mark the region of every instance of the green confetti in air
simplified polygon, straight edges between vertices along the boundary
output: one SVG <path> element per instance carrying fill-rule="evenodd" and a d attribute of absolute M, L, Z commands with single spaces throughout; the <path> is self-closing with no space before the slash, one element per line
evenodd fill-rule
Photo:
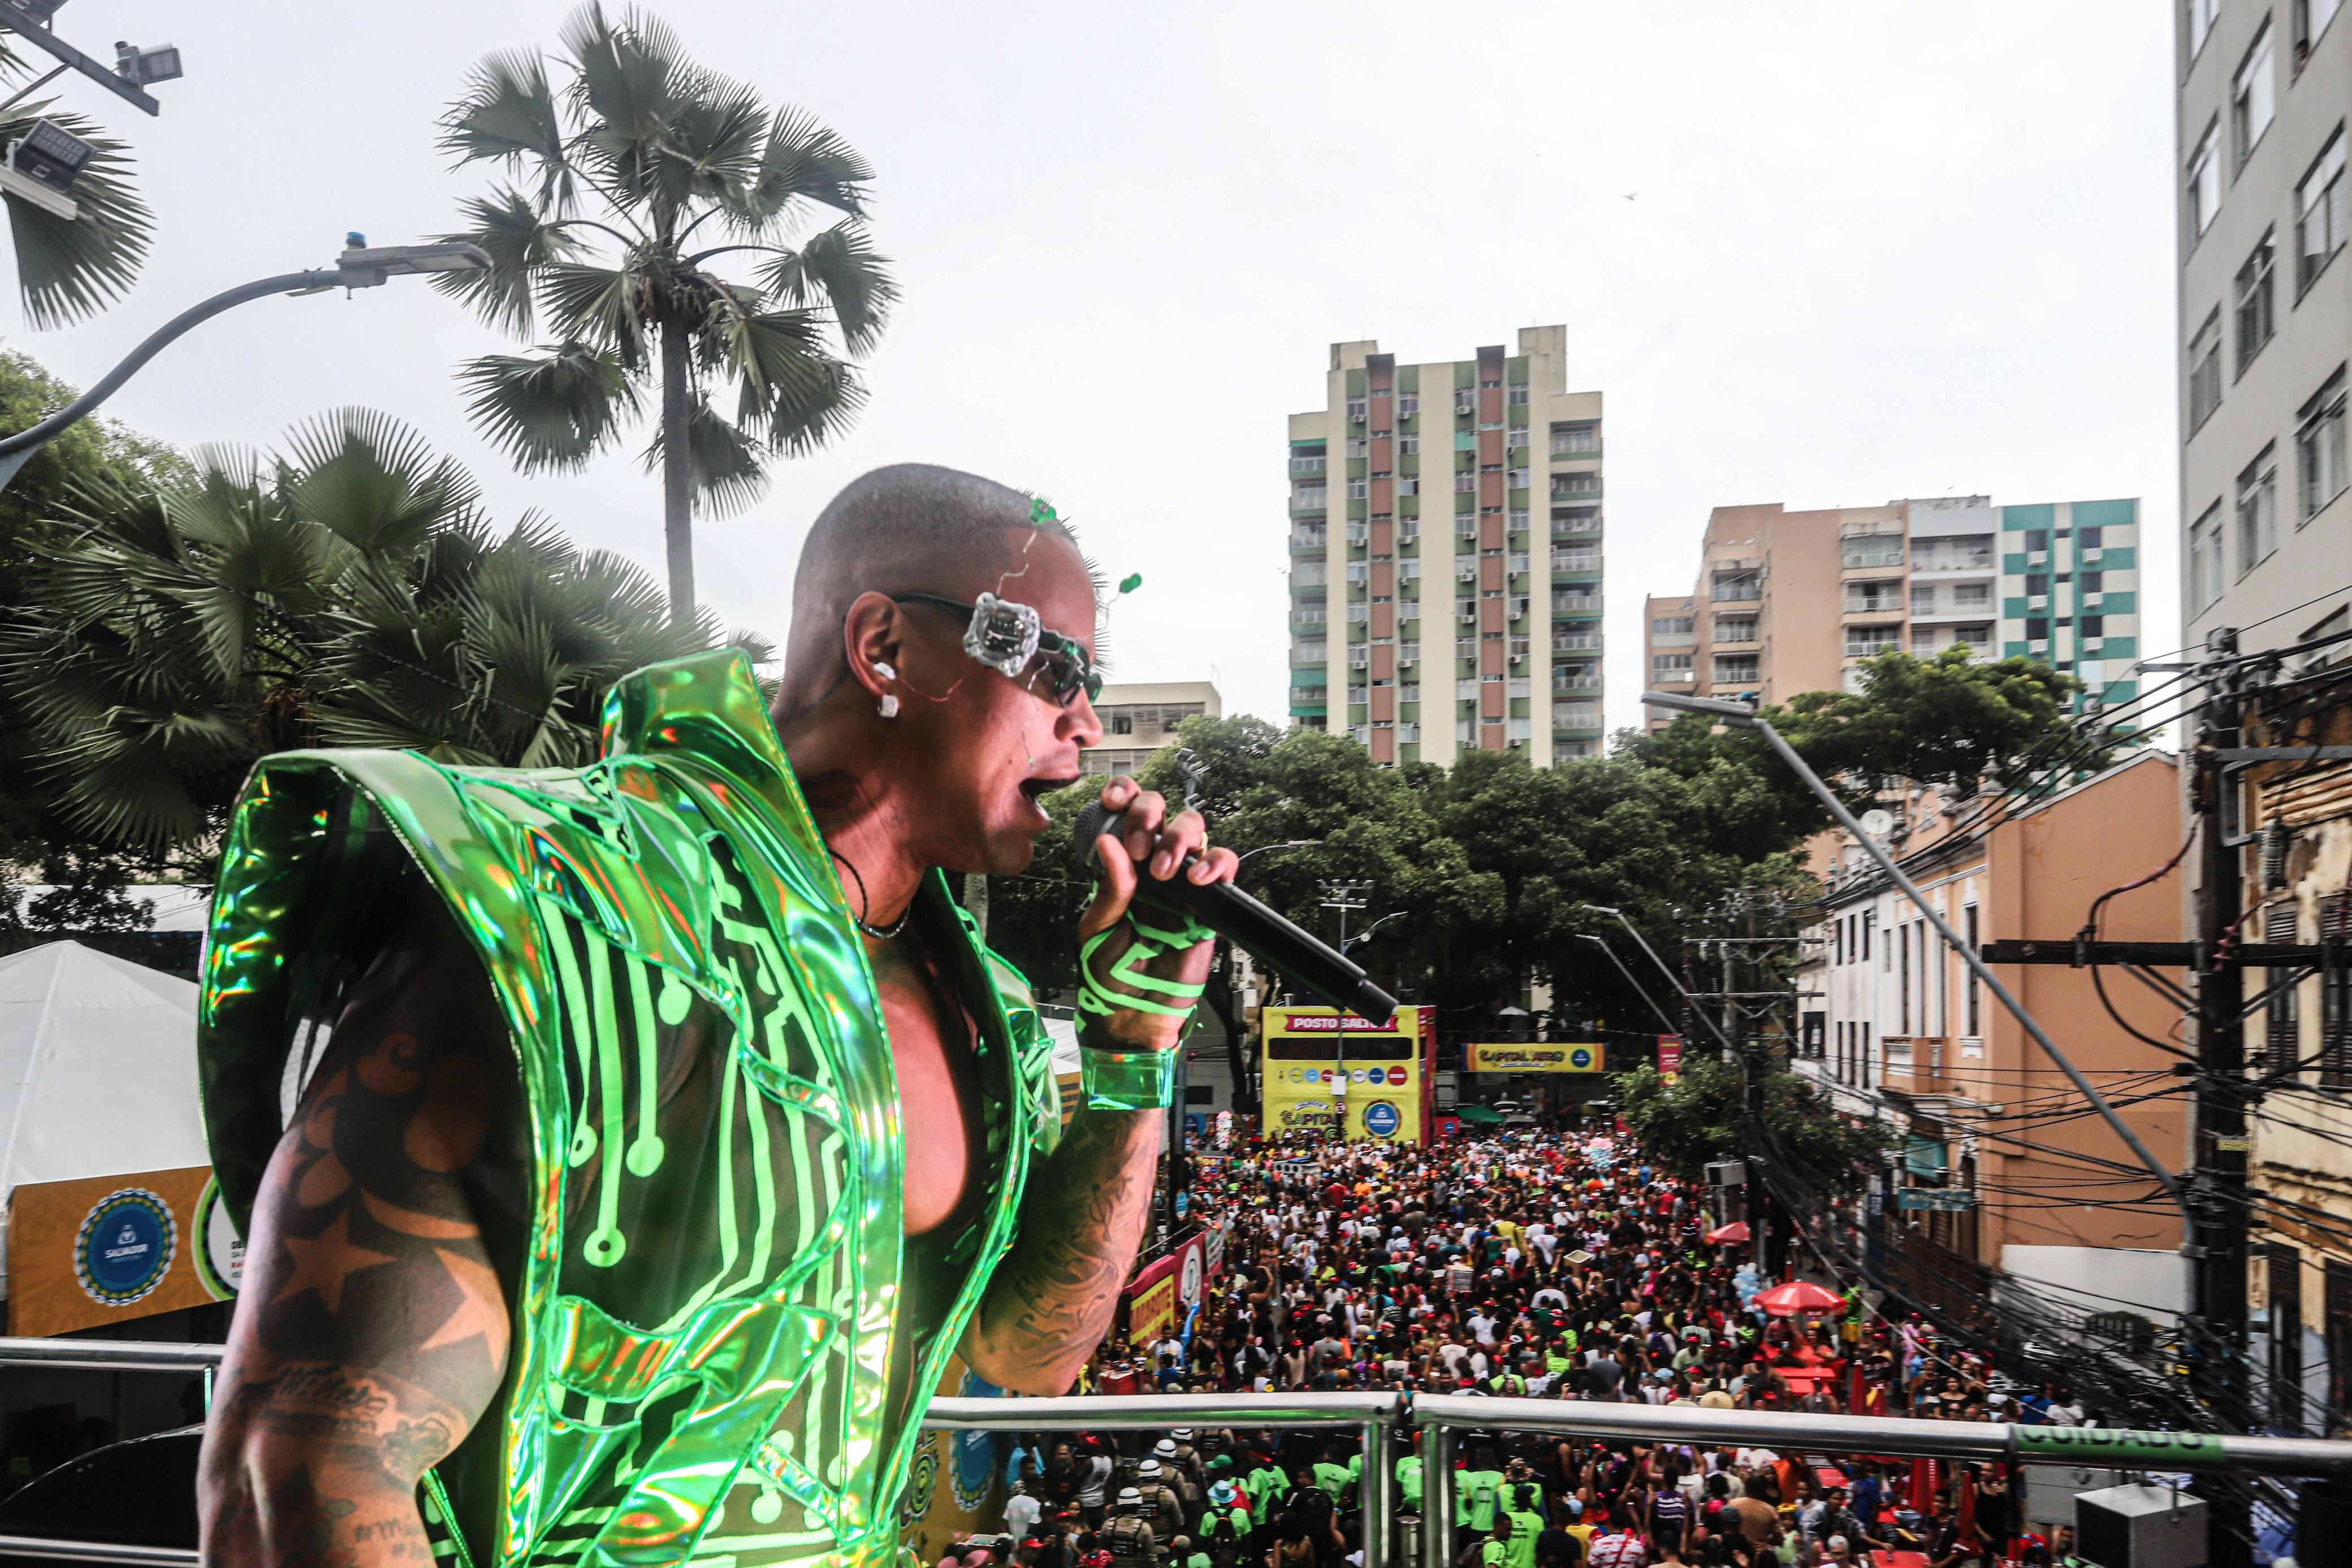
<path fill-rule="evenodd" d="M 1118 589 L 1119 593 L 1123 595 L 1132 592 L 1139 587 L 1143 580 L 1140 572 L 1130 574 L 1120 582 Z"/>

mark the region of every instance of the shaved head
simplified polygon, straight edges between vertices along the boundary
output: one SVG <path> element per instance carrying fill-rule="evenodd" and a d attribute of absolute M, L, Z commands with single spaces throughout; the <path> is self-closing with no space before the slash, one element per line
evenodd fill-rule
<path fill-rule="evenodd" d="M 874 469 L 845 486 L 814 520 L 804 542 L 795 578 L 783 687 L 784 706 L 797 709 L 819 699 L 843 671 L 842 630 L 845 612 L 861 593 L 930 592 L 969 601 L 984 590 L 1018 601 L 1024 596 L 1004 579 L 1024 575 L 1032 549 L 1050 538 L 1084 564 L 1075 537 L 1062 521 L 1024 492 L 971 474 L 934 465 L 905 464 Z M 1093 625 L 1058 629 L 1091 637 Z"/>

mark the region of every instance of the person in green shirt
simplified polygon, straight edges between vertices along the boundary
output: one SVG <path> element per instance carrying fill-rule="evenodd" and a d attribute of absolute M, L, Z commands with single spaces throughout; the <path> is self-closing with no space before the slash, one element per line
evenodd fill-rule
<path fill-rule="evenodd" d="M 1505 1568 L 1535 1568 L 1535 1554 L 1538 1539 L 1545 1527 L 1545 1521 L 1541 1513 L 1528 1510 L 1528 1494 L 1532 1493 L 1537 1505 L 1540 1506 L 1540 1489 L 1531 1486 L 1522 1487 L 1515 1486 L 1507 1490 L 1514 1495 L 1512 1500 L 1518 1505 L 1506 1512 L 1498 1526 L 1506 1545 Z"/>
<path fill-rule="evenodd" d="M 1402 1505 L 1406 1511 L 1419 1512 L 1423 1503 L 1423 1462 L 1419 1455 L 1406 1455 L 1396 1461 L 1395 1471 Z"/>
<path fill-rule="evenodd" d="M 1492 1450 L 1482 1448 L 1475 1452 L 1473 1468 L 1465 1469 L 1456 1476 L 1456 1525 L 1484 1532 L 1493 1531 L 1498 1510 L 1498 1492 L 1504 1478 L 1493 1466 Z"/>
<path fill-rule="evenodd" d="M 1288 1491 L 1290 1483 L 1287 1477 L 1269 1458 L 1244 1476 L 1241 1487 L 1251 1496 L 1253 1513 L 1264 1515 L 1271 1499 L 1277 1498 Z"/>
<path fill-rule="evenodd" d="M 1347 1465 L 1338 1462 L 1336 1453 L 1328 1449 L 1323 1458 L 1315 1462 L 1312 1468 L 1315 1483 L 1332 1497 L 1335 1504 L 1343 1508 L 1347 1505 L 1349 1490 L 1356 1479 L 1356 1472 Z"/>
<path fill-rule="evenodd" d="M 1508 1518 L 1505 1517 L 1495 1534 L 1487 1538 L 1482 1544 L 1480 1550 L 1481 1568 L 1512 1568 L 1512 1551 L 1509 1534 L 1512 1527 Z"/>

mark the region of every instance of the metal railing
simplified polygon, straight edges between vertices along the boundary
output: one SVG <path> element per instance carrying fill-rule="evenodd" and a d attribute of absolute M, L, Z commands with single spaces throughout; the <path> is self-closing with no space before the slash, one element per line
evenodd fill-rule
<path fill-rule="evenodd" d="M 1365 1563 L 1372 1568 L 1412 1568 L 1396 1562 L 1397 1488 L 1394 1461 L 1409 1427 L 1417 1427 L 1423 1481 L 1421 1568 L 1450 1568 L 1454 1548 L 1453 1461 L 1458 1431 L 1535 1431 L 1618 1441 L 1776 1448 L 1801 1452 L 2039 1462 L 2165 1473 L 2225 1473 L 2352 1479 L 2352 1441 L 1806 1414 L 1617 1403 L 1367 1392 L 933 1399 L 922 1425 L 929 1430 L 1045 1431 L 1204 1428 L 1353 1429 L 1364 1445 L 1360 1494 Z M 205 1374 L 209 1387 L 226 1347 L 145 1342 L 0 1338 L 0 1365 Z M 186 1549 L 0 1535 L 0 1556 L 28 1555 L 137 1568 L 191 1568 L 198 1556 Z"/>

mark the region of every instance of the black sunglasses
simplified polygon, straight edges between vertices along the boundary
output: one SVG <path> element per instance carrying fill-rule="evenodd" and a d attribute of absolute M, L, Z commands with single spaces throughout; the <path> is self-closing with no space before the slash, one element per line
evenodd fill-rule
<path fill-rule="evenodd" d="M 1055 703 L 1067 708 L 1082 691 L 1090 702 L 1098 698 L 1105 681 L 1083 645 L 1066 635 L 1044 627 L 1034 609 L 987 594 L 975 605 L 924 592 L 892 594 L 893 601 L 928 603 L 969 617 L 963 644 L 973 658 L 1016 680 L 1034 657 L 1039 664 Z"/>

